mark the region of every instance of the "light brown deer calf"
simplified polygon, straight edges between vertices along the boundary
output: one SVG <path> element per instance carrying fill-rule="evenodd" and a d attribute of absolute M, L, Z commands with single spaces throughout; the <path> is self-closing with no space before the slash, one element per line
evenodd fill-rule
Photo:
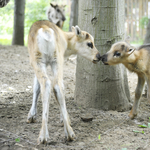
<path fill-rule="evenodd" d="M 149 103 L 150 101 L 150 44 L 144 45 L 141 46 L 137 49 L 133 47 L 127 42 L 118 42 L 114 44 L 113 44 L 111 48 L 107 53 L 102 56 L 102 62 L 106 65 L 113 65 L 121 63 L 127 68 L 131 71 L 136 73 L 138 76 L 138 80 L 137 87 L 135 91 L 135 98 L 132 109 L 130 112 L 129 117 L 132 119 L 137 116 L 138 109 L 139 105 L 139 102 L 142 92 L 145 81 L 147 81 L 148 87 L 148 93 Z"/>
<path fill-rule="evenodd" d="M 30 62 L 33 67 L 35 74 L 33 93 L 33 99 L 31 108 L 28 115 L 28 122 L 30 123 L 36 121 L 37 109 L 37 102 L 40 91 L 41 93 L 42 102 L 43 106 L 42 121 L 42 126 L 39 137 L 39 143 L 46 143 L 49 137 L 48 129 L 47 124 L 48 126 L 49 103 L 49 101 L 51 90 L 52 85 L 56 99 L 58 102 L 61 114 L 62 114 L 65 134 L 68 140 L 72 140 L 76 137 L 70 125 L 69 115 L 66 108 L 65 97 L 63 92 L 64 88 L 63 83 L 63 68 L 64 58 L 73 54 L 78 54 L 89 60 L 94 63 L 97 63 L 100 59 L 100 55 L 98 51 L 94 45 L 94 39 L 90 34 L 86 32 L 81 30 L 78 26 L 72 27 L 72 32 L 64 32 L 54 24 L 48 21 L 36 21 L 31 27 L 29 32 L 28 43 L 28 49 L 30 57 Z M 50 65 L 54 76 L 54 80 L 55 81 L 51 82 L 46 71 L 46 67 Z"/>

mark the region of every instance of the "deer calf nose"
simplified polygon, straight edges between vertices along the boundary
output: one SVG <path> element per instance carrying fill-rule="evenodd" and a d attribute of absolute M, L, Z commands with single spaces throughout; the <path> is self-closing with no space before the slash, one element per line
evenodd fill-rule
<path fill-rule="evenodd" d="M 64 17 L 63 16 L 62 21 L 65 21 L 67 19 Z"/>
<path fill-rule="evenodd" d="M 107 54 L 104 54 L 101 58 L 102 63 L 103 62 L 106 62 L 107 60 Z"/>
<path fill-rule="evenodd" d="M 96 56 L 98 60 L 101 60 L 101 57 L 99 53 L 97 53 Z"/>

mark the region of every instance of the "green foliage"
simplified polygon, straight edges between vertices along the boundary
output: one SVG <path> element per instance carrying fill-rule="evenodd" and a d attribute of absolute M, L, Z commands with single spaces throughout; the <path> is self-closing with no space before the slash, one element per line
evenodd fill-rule
<path fill-rule="evenodd" d="M 7 38 L 3 39 L 5 38 L 0 38 L 0 44 L 3 45 L 11 45 L 12 40 L 8 38 L 7 40 Z"/>
<path fill-rule="evenodd" d="M 144 125 L 137 125 L 142 128 L 147 128 L 147 125 L 143 124 Z"/>
<path fill-rule="evenodd" d="M 14 9 L 14 1 L 10 1 L 7 5 L 6 7 L 0 8 L 0 35 L 5 35 L 12 34 L 13 30 L 13 21 L 14 13 L 13 15 Z"/>
<path fill-rule="evenodd" d="M 144 29 L 145 28 L 147 27 L 148 23 L 148 17 L 145 17 L 145 16 L 141 18 L 140 21 L 140 27 Z"/>
<path fill-rule="evenodd" d="M 133 41 L 132 40 L 131 45 L 142 45 L 143 43 L 143 39 L 137 41 Z"/>
<path fill-rule="evenodd" d="M 66 19 L 63 26 L 63 31 L 67 31 L 65 32 L 69 31 L 69 22 L 70 18 L 69 14 L 66 14 Z"/>
<path fill-rule="evenodd" d="M 49 7 L 49 3 L 55 0 L 26 0 L 25 11 L 25 26 L 24 30 L 25 36 L 24 35 L 25 43 L 26 46 L 27 42 L 27 38 L 29 31 L 30 28 L 33 23 L 38 20 L 47 20 L 46 11 L 47 7 Z M 12 36 L 13 32 L 13 28 L 14 12 L 14 1 L 10 1 L 7 6 L 0 9 L 0 44 L 11 44 Z M 64 31 L 68 31 L 69 29 L 69 14 L 66 14 L 66 20 L 64 24 L 63 29 Z M 67 5 L 66 8 L 68 7 Z"/>
<path fill-rule="evenodd" d="M 50 0 L 35 0 L 37 1 L 26 0 L 26 4 L 25 15 L 25 35 L 27 35 L 31 26 L 35 21 L 40 20 L 45 20 L 47 19 L 46 14 L 46 10 L 49 5 Z"/>
<path fill-rule="evenodd" d="M 69 31 L 69 27 L 70 15 L 66 13 L 65 12 L 66 19 L 63 26 L 63 31 Z M 68 6 L 64 7 L 67 9 Z"/>
<path fill-rule="evenodd" d="M 100 141 L 101 137 L 101 134 L 99 134 L 98 138 Z"/>
<path fill-rule="evenodd" d="M 143 133 L 144 134 L 146 132 L 142 131 L 133 130 L 133 132 L 138 133 Z"/>
<path fill-rule="evenodd" d="M 20 142 L 20 138 L 16 138 L 15 140 L 16 142 Z"/>
<path fill-rule="evenodd" d="M 139 127 L 144 128 L 150 128 L 150 123 L 147 124 L 149 125 L 142 124 L 144 125 L 138 125 Z"/>

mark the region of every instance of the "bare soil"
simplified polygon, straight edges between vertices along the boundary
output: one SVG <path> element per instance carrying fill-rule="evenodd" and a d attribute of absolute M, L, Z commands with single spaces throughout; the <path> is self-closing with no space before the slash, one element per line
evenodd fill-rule
<path fill-rule="evenodd" d="M 4 46 L 0 45 L 0 150 L 82 150 L 80 149 L 87 150 L 150 150 L 150 128 L 141 128 L 137 125 L 147 124 L 150 123 L 150 105 L 148 102 L 147 98 L 143 97 L 142 96 L 141 101 L 139 113 L 136 119 L 132 120 L 129 119 L 128 116 L 129 111 L 125 112 L 109 111 L 105 111 L 93 109 L 89 109 L 78 107 L 74 99 L 75 80 L 76 60 L 70 61 L 66 61 L 64 67 L 64 81 L 66 92 L 66 97 L 67 109 L 70 115 L 71 120 L 73 128 L 77 138 L 75 141 L 69 142 L 66 141 L 62 124 L 60 122 L 60 114 L 57 103 L 54 98 L 53 94 L 50 102 L 49 125 L 48 124 L 50 138 L 47 145 L 37 145 L 37 140 L 41 126 L 41 122 L 42 106 L 40 98 L 38 104 L 38 118 L 36 123 L 28 124 L 26 122 L 28 112 L 31 106 L 32 100 L 32 85 L 34 76 L 33 71 L 29 63 L 29 59 L 28 52 L 26 47 L 16 46 Z M 132 101 L 133 101 L 134 97 L 134 91 L 136 87 L 137 79 L 136 75 L 132 73 L 128 73 L 129 83 Z M 84 122 L 81 117 L 88 114 L 92 116 L 93 120 L 89 122 Z M 144 133 L 136 133 L 132 130 L 140 131 L 144 131 Z"/>

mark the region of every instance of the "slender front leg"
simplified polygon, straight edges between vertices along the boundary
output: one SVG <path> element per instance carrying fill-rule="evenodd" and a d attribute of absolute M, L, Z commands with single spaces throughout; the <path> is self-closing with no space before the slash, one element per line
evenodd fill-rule
<path fill-rule="evenodd" d="M 38 98 L 40 91 L 40 85 L 38 81 L 36 75 L 34 79 L 33 94 L 33 99 L 31 108 L 28 114 L 27 122 L 30 123 L 36 122 L 37 112 L 37 104 Z"/>
<path fill-rule="evenodd" d="M 145 80 L 143 76 L 138 76 L 138 81 L 135 93 L 135 98 L 132 109 L 131 110 L 129 116 L 131 119 L 134 119 L 137 115 L 139 105 L 139 101 L 142 93 L 145 81 Z"/>
<path fill-rule="evenodd" d="M 74 134 L 73 130 L 70 125 L 70 121 L 66 107 L 65 99 L 64 96 L 63 92 L 62 87 L 59 82 L 54 85 L 54 89 L 53 89 L 55 94 L 56 100 L 57 100 L 62 114 L 64 126 L 65 135 L 66 135 L 68 141 L 73 140 L 75 138 L 75 134 Z"/>

